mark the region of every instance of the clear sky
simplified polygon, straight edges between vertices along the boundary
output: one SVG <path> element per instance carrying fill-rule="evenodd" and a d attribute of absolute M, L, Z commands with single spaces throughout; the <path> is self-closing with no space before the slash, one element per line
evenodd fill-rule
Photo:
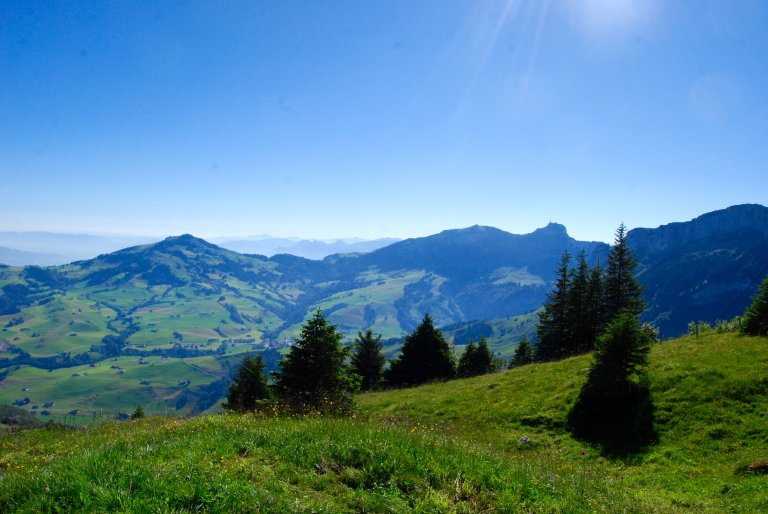
<path fill-rule="evenodd" d="M 580 239 L 610 240 L 617 225 L 653 227 L 740 203 L 768 203 L 768 1 L 715 1 L 593 0 L 575 1 L 443 0 L 69 2 L 3 0 L 0 4 L 0 230 L 36 230 L 164 235 L 192 233 L 203 237 L 262 234 L 311 238 L 419 236 L 480 223 L 524 234 L 555 220 Z"/>

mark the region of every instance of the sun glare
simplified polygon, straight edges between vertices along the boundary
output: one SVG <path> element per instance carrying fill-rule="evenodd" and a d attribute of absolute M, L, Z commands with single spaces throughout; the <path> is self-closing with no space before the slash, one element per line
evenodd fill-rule
<path fill-rule="evenodd" d="M 573 10 L 571 14 L 573 22 L 590 36 L 601 37 L 619 35 L 648 24 L 657 10 L 657 2 L 650 0 L 584 0 L 572 3 Z"/>

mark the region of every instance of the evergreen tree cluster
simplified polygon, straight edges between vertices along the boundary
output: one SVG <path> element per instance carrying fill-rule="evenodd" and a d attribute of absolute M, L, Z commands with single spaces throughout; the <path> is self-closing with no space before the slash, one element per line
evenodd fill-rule
<path fill-rule="evenodd" d="M 537 329 L 538 344 L 536 350 L 536 359 L 542 361 L 554 360 L 591 351 L 599 335 L 611 320 L 621 313 L 629 313 L 637 317 L 643 310 L 642 291 L 634 276 L 637 262 L 626 241 L 626 227 L 622 224 L 616 231 L 615 243 L 609 253 L 607 266 L 604 270 L 598 264 L 590 269 L 583 251 L 577 258 L 575 268 L 571 267 L 571 254 L 565 250 L 558 266 L 554 290 L 548 294 L 539 318 Z"/>
<path fill-rule="evenodd" d="M 223 405 L 226 409 L 238 412 L 247 412 L 274 405 L 281 411 L 304 414 L 315 413 L 341 415 L 348 414 L 352 408 L 352 395 L 360 386 L 361 378 L 346 361 L 348 357 L 348 349 L 341 346 L 342 336 L 337 331 L 335 326 L 328 323 L 319 308 L 315 315 L 303 325 L 300 336 L 280 364 L 280 371 L 272 372 L 274 384 L 270 389 L 264 370 L 264 362 L 261 354 L 254 357 L 246 356 L 240 364 L 228 391 L 227 400 Z"/>
<path fill-rule="evenodd" d="M 375 336 L 370 329 L 359 333 L 351 349 L 342 347 L 341 342 L 342 337 L 319 310 L 302 327 L 300 336 L 280 364 L 280 371 L 273 372 L 275 399 L 281 410 L 301 413 L 316 412 L 330 414 L 348 414 L 352 407 L 352 393 L 359 389 L 373 390 L 385 383 L 393 387 L 412 386 L 432 381 L 451 379 L 457 377 L 457 368 L 451 347 L 428 314 L 411 334 L 407 335 L 399 356 L 390 362 L 390 368 L 384 373 L 385 357 L 382 350 L 381 336 Z M 226 409 L 241 412 L 256 410 L 273 396 L 264 373 L 264 362 L 260 356 L 244 358 L 228 391 L 227 402 L 223 404 Z M 484 338 L 477 343 L 471 342 L 460 359 L 458 376 L 474 376 L 495 371 L 501 366 L 491 353 Z"/>
<path fill-rule="evenodd" d="M 335 414 L 346 414 L 352 410 L 352 393 L 359 388 L 360 378 L 346 362 L 349 350 L 341 345 L 342 336 L 331 323 L 328 323 L 319 308 L 313 317 L 302 326 L 300 335 L 286 356 L 280 363 L 281 370 L 272 373 L 275 383 L 275 390 L 280 403 L 297 413 L 316 412 Z"/>
<path fill-rule="evenodd" d="M 502 366 L 502 361 L 494 357 L 484 336 L 478 342 L 470 341 L 456 363 L 450 346 L 439 329 L 435 328 L 433 319 L 426 313 L 421 323 L 405 340 L 399 356 L 390 362 L 390 367 L 386 374 L 387 385 L 395 387 L 407 387 L 439 380 L 477 376 L 498 371 Z"/>
<path fill-rule="evenodd" d="M 528 337 L 524 335 L 520 340 L 515 350 L 513 357 L 509 363 L 507 368 L 511 369 L 532 363 L 534 360 L 534 350 Z"/>
<path fill-rule="evenodd" d="M 419 385 L 431 381 L 452 379 L 456 376 L 456 367 L 451 349 L 440 330 L 435 327 L 431 316 L 425 314 L 423 320 L 414 331 L 406 336 L 400 355 L 395 359 L 390 361 L 390 367 L 386 374 L 387 381 L 390 385 L 398 387 Z"/>
<path fill-rule="evenodd" d="M 457 367 L 457 376 L 463 378 L 477 376 L 494 372 L 500 368 L 500 362 L 494 358 L 489 348 L 485 337 L 481 337 L 478 344 L 471 340 L 460 357 Z"/>

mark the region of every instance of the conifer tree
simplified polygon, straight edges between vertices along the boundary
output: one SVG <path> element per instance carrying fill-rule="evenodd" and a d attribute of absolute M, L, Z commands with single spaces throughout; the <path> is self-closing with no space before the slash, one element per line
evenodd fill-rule
<path fill-rule="evenodd" d="M 528 337 L 523 334 L 516 348 L 512 359 L 509 364 L 509 368 L 519 367 L 533 362 L 533 350 Z"/>
<path fill-rule="evenodd" d="M 618 314 L 625 311 L 638 316 L 644 310 L 644 304 L 642 298 L 642 290 L 634 275 L 637 262 L 632 251 L 628 245 L 626 237 L 626 228 L 622 222 L 616 232 L 615 243 L 609 253 L 604 285 L 604 318 L 608 323 Z"/>
<path fill-rule="evenodd" d="M 347 414 L 352 408 L 352 393 L 359 387 L 360 377 L 352 372 L 349 366 L 345 365 L 347 350 L 341 346 L 342 336 L 337 331 L 335 326 L 328 323 L 319 308 L 312 318 L 302 326 L 300 336 L 280 364 L 282 370 L 273 373 L 276 391 L 281 402 L 297 412 L 318 411 L 324 413 Z"/>
<path fill-rule="evenodd" d="M 486 338 L 482 337 L 478 343 L 471 340 L 460 357 L 457 369 L 457 375 L 460 377 L 470 377 L 495 372 L 497 367 L 492 354 L 488 346 Z"/>
<path fill-rule="evenodd" d="M 380 383 L 382 378 L 385 361 L 385 357 L 382 351 L 383 344 L 380 335 L 374 336 L 371 329 L 367 329 L 365 333 L 359 332 L 355 341 L 351 358 L 352 370 L 362 377 L 361 388 L 364 390 L 371 390 L 377 387 Z"/>
<path fill-rule="evenodd" d="M 141 405 L 137 405 L 133 413 L 131 414 L 130 419 L 133 420 L 141 419 L 145 417 L 145 413 Z"/>
<path fill-rule="evenodd" d="M 568 327 L 568 337 L 570 349 L 570 353 L 574 355 L 586 352 L 592 345 L 589 315 L 590 309 L 589 300 L 589 292 L 590 272 L 584 251 L 582 251 L 577 258 L 577 268 L 571 271 L 570 286 L 567 292 L 567 307 L 566 312 Z"/>
<path fill-rule="evenodd" d="M 473 376 L 473 366 L 478 347 L 474 341 L 470 340 L 460 357 L 457 366 L 457 377 L 468 377 Z"/>
<path fill-rule="evenodd" d="M 390 367 L 385 376 L 391 385 L 397 386 L 416 385 L 434 380 L 449 379 L 455 377 L 455 366 L 451 350 L 439 329 L 435 328 L 431 317 L 426 313 L 421 323 L 412 333 L 407 335 L 399 356 L 390 362 Z"/>
<path fill-rule="evenodd" d="M 539 322 L 537 328 L 538 343 L 536 353 L 537 359 L 543 361 L 553 360 L 564 357 L 570 352 L 569 343 L 570 329 L 568 321 L 568 297 L 571 277 L 569 265 L 571 256 L 567 250 L 563 253 L 558 267 L 554 291 L 547 294 L 547 300 L 544 304 L 543 311 L 539 313 Z"/>
<path fill-rule="evenodd" d="M 746 311 L 742 323 L 742 332 L 748 335 L 768 335 L 768 277 L 763 281 L 759 287 L 758 294 L 754 297 L 753 302 Z"/>
<path fill-rule="evenodd" d="M 588 351 L 592 350 L 598 336 L 602 331 L 604 327 L 605 316 L 604 309 L 604 277 L 602 269 L 598 263 L 590 270 L 590 274 L 587 292 L 587 311 L 585 315 L 585 322 L 588 328 L 588 336 L 589 346 Z"/>
<path fill-rule="evenodd" d="M 603 445 L 609 451 L 633 451 L 648 443 L 653 438 L 653 408 L 647 378 L 647 361 L 651 340 L 641 329 L 637 316 L 626 310 L 615 317 L 598 340 L 587 380 L 568 416 L 568 428 L 579 438 Z"/>
<path fill-rule="evenodd" d="M 248 355 L 242 360 L 237 369 L 235 376 L 228 389 L 227 400 L 222 406 L 226 409 L 238 412 L 249 412 L 257 409 L 260 401 L 268 398 L 270 394 L 267 383 L 267 378 L 264 372 L 265 365 L 262 357 L 260 354 L 253 357 Z"/>
<path fill-rule="evenodd" d="M 499 370 L 503 364 L 503 361 L 494 357 L 488 345 L 487 339 L 484 336 L 479 339 L 476 357 L 476 369 L 480 372 L 477 374 L 483 374 L 492 373 Z"/>

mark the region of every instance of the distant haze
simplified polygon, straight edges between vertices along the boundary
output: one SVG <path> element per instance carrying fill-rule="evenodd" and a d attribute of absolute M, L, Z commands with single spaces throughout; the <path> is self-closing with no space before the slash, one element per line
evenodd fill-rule
<path fill-rule="evenodd" d="M 99 255 L 116 251 L 128 247 L 156 242 L 164 238 L 147 236 L 129 236 L 94 234 L 72 234 L 45 232 L 0 232 L 0 263 L 10 265 L 55 265 L 93 258 Z M 211 238 L 210 241 L 224 248 L 247 254 L 256 254 L 268 256 L 284 253 L 312 259 L 321 259 L 331 254 L 342 253 L 368 252 L 398 241 L 394 238 L 367 240 L 356 238 L 329 241 L 309 240 L 298 238 L 279 238 L 264 235 L 260 236 L 236 238 Z"/>

